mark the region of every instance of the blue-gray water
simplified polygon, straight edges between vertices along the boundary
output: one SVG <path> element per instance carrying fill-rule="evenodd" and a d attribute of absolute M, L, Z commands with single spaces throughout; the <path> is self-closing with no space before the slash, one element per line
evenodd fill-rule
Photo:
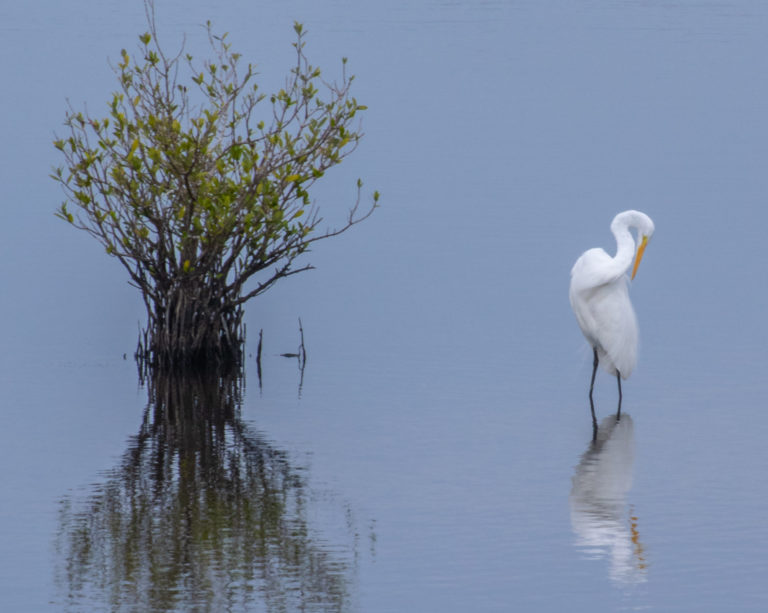
<path fill-rule="evenodd" d="M 87 2 L 4 3 L 0 8 L 2 144 L 0 251 L 0 386 L 0 609 L 12 611 L 104 610 L 403 611 L 764 611 L 768 606 L 765 507 L 768 269 L 763 239 L 768 220 L 768 7 L 762 1 L 344 2 L 162 2 L 159 28 L 169 48 L 186 32 L 188 50 L 203 52 L 202 22 L 209 18 L 258 69 L 267 87 L 277 86 L 291 64 L 292 21 L 305 22 L 308 56 L 332 78 L 347 55 L 359 102 L 367 104 L 362 147 L 324 182 L 316 196 L 329 224 L 342 219 L 358 176 L 382 194 L 382 206 L 369 221 L 309 255 L 317 270 L 292 278 L 248 306 L 249 351 L 255 351 L 255 330 L 264 329 L 263 386 L 250 359 L 240 409 L 210 427 L 221 437 L 209 448 L 224 479 L 150 470 L 164 450 L 208 468 L 195 429 L 169 443 L 176 431 L 153 421 L 153 406 L 131 360 L 143 305 L 121 269 L 93 242 L 51 215 L 63 197 L 46 173 L 59 161 L 50 140 L 61 127 L 67 100 L 100 113 L 116 83 L 107 63 L 146 29 L 141 2 Z M 658 228 L 631 290 L 641 329 L 640 365 L 624 387 L 624 420 L 614 423 L 615 383 L 601 372 L 596 397 L 602 438 L 592 445 L 587 390 L 592 360 L 567 303 L 568 273 L 579 253 L 592 246 L 615 247 L 608 226 L 614 214 L 630 207 L 648 212 Z M 188 494 L 187 487 L 206 501 L 198 535 L 176 535 L 172 502 Z M 297 347 L 300 316 L 309 355 L 302 380 L 295 361 L 278 356 Z M 273 515 L 244 513 L 249 503 L 268 510 L 275 495 L 282 511 Z M 177 577 L 169 552 L 190 554 Z"/>

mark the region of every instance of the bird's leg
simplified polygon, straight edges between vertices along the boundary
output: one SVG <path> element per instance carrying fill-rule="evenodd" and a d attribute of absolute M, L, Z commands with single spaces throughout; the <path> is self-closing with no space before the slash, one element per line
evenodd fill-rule
<path fill-rule="evenodd" d="M 593 348 L 594 359 L 593 364 L 593 370 L 591 380 L 589 395 L 591 412 L 593 423 L 593 440 L 597 439 L 597 432 L 598 428 L 597 423 L 594 407 L 593 396 L 593 390 L 595 378 L 599 360 L 596 348 Z"/>
<path fill-rule="evenodd" d="M 593 364 L 593 370 L 592 374 L 589 395 L 590 401 L 592 401 L 594 383 L 599 360 L 598 361 L 598 356 L 596 348 L 593 348 L 593 353 L 594 357 Z"/>
<path fill-rule="evenodd" d="M 619 372 L 617 369 L 617 375 L 618 389 L 619 397 L 617 415 L 617 421 L 620 420 L 621 414 L 622 395 L 621 384 L 621 377 Z"/>

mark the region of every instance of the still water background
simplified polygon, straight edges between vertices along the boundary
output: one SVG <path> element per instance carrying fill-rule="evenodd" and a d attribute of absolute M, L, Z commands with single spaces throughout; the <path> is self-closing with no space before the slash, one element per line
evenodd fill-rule
<path fill-rule="evenodd" d="M 143 306 L 120 268 L 93 242 L 52 217 L 63 196 L 46 174 L 59 161 L 49 141 L 61 126 L 66 100 L 99 114 L 116 84 L 106 60 L 135 45 L 146 24 L 139 1 L 0 4 L 2 146 L 0 250 L 2 350 L 0 357 L 0 602 L 3 610 L 249 610 L 370 611 L 764 611 L 768 606 L 766 501 L 767 281 L 764 235 L 768 219 L 768 7 L 761 1 L 419 2 L 159 2 L 158 22 L 165 45 L 204 54 L 204 20 L 229 33 L 233 47 L 258 64 L 265 87 L 276 88 L 291 64 L 292 21 L 306 24 L 309 56 L 332 79 L 348 55 L 359 101 L 366 104 L 363 144 L 315 193 L 329 224 L 340 221 L 354 197 L 354 179 L 381 191 L 383 205 L 369 221 L 309 255 L 317 270 L 290 279 L 247 307 L 250 352 L 264 329 L 263 385 L 250 358 L 244 390 L 220 390 L 216 441 L 197 431 L 171 432 L 153 419 L 158 397 L 139 381 L 132 359 Z M 593 445 L 586 391 L 592 362 L 566 301 L 569 267 L 586 247 L 615 248 L 608 227 L 613 214 L 630 207 L 644 210 L 658 227 L 631 291 L 643 338 L 639 366 L 625 386 L 624 419 L 614 422 L 615 383 L 603 373 L 598 379 L 597 408 L 602 437 Z M 186 487 L 209 502 L 200 535 L 178 534 L 168 495 L 184 501 Z M 212 477 L 155 461 L 164 454 L 220 471 Z M 303 374 L 295 360 L 278 356 L 298 346 L 301 317 L 308 357 Z M 269 521 L 240 512 L 250 504 L 271 508 L 280 508 Z M 262 550 L 247 539 L 263 529 Z M 168 549 L 192 556 L 180 562 Z"/>

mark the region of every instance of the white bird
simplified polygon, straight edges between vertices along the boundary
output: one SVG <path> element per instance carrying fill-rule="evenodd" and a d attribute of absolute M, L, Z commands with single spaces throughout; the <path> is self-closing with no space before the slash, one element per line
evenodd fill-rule
<path fill-rule="evenodd" d="M 611 224 L 611 230 L 617 241 L 617 251 L 615 257 L 611 257 L 602 248 L 592 248 L 582 254 L 572 268 L 569 297 L 572 308 L 582 332 L 593 350 L 594 360 L 589 396 L 595 434 L 597 427 L 592 397 L 596 371 L 599 363 L 608 373 L 617 376 L 619 393 L 618 418 L 621 411 L 621 379 L 627 379 L 636 365 L 638 334 L 637 321 L 628 293 L 629 281 L 626 274 L 634 258 L 631 279 L 635 276 L 646 246 L 654 231 L 653 221 L 642 212 L 631 210 L 617 214 Z M 630 229 L 637 229 L 637 249 Z"/>

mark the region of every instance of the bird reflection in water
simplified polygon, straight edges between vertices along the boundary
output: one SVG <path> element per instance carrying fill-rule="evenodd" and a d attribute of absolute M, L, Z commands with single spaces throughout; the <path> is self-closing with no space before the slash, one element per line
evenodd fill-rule
<path fill-rule="evenodd" d="M 113 469 L 83 497 L 66 496 L 61 502 L 57 542 L 57 581 L 68 609 L 168 611 L 173 610 L 245 610 L 286 611 L 307 609 L 340 611 L 349 610 L 350 584 L 355 572 L 355 537 L 351 533 L 348 543 L 328 543 L 311 527 L 307 517 L 311 499 L 301 467 L 293 466 L 288 456 L 240 420 L 241 380 L 237 377 L 162 377 L 149 381 L 149 401 L 138 434 L 133 437 L 118 466 Z"/>
<path fill-rule="evenodd" d="M 576 539 L 576 546 L 590 559 L 610 558 L 609 576 L 615 583 L 624 585 L 641 583 L 647 581 L 647 564 L 644 549 L 640 539 L 638 517 L 627 504 L 626 497 L 632 487 L 634 454 L 633 422 L 629 414 L 623 414 L 619 420 L 615 415 L 605 418 L 575 470 L 570 497 L 571 520 Z"/>

